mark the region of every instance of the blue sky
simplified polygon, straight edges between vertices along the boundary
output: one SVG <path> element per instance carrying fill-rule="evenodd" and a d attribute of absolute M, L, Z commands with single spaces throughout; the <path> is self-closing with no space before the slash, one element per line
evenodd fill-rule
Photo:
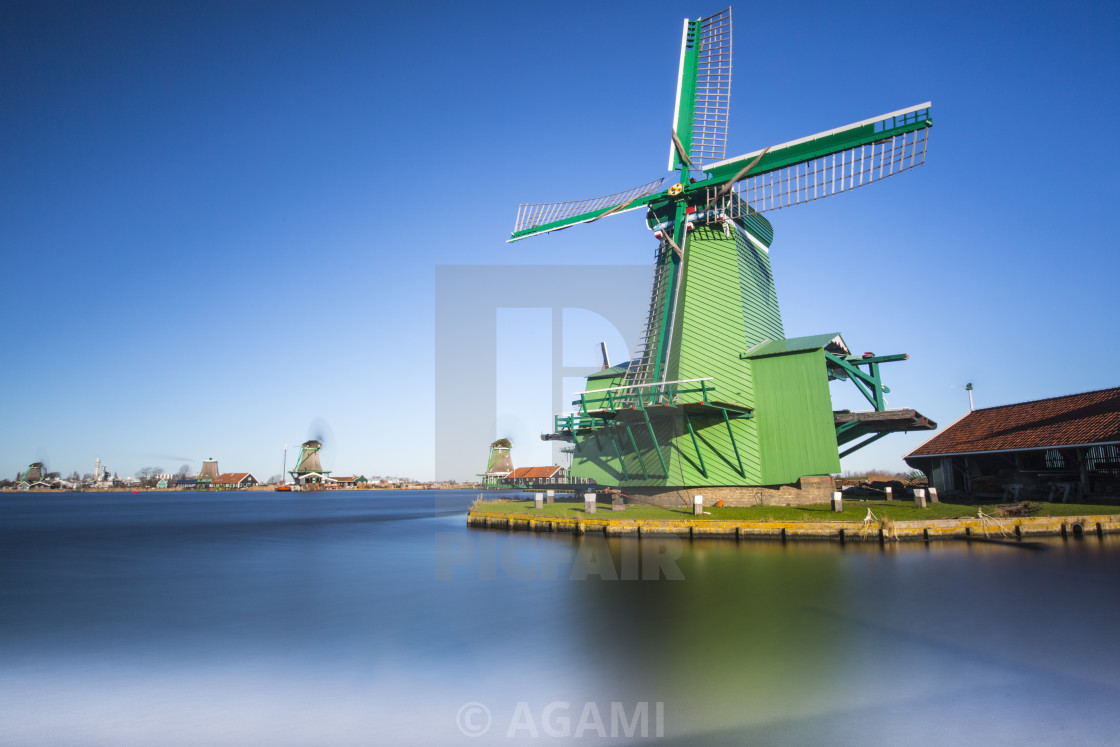
<path fill-rule="evenodd" d="M 393 4 L 241 2 L 7 2 L 0 7 L 0 239 L 4 270 L 4 375 L 0 475 L 11 476 L 37 458 L 64 472 L 90 472 L 97 456 L 119 474 L 216 457 L 224 470 L 279 473 L 282 449 L 321 432 L 328 440 L 323 460 L 338 472 L 432 476 L 435 267 L 446 265 L 648 264 L 652 243 L 637 212 L 516 244 L 505 244 L 518 203 L 580 198 L 624 189 L 664 174 L 682 20 L 723 8 L 674 2 Z M 863 190 L 775 213 L 772 258 L 788 336 L 838 330 L 858 351 L 909 352 L 911 360 L 888 368 L 891 406 L 912 406 L 945 425 L 968 409 L 964 383 L 974 381 L 978 407 L 1115 386 L 1120 355 L 1111 343 L 1119 265 L 1112 217 L 1120 190 L 1118 157 L 1107 132 L 1117 114 L 1120 11 L 1113 3 L 791 3 L 735 6 L 735 62 L 728 154 L 742 153 L 932 99 L 935 124 L 926 167 Z M 529 405 L 538 359 L 505 350 L 498 363 L 523 371 L 497 416 L 525 444 L 521 464 L 549 458 L 531 440 L 550 423 Z M 844 461 L 844 468 L 902 468 L 901 455 L 925 439 L 913 435 L 888 438 Z M 486 444 L 463 444 L 461 479 L 483 464 Z M 609 334 L 589 323 L 581 356 Z"/>

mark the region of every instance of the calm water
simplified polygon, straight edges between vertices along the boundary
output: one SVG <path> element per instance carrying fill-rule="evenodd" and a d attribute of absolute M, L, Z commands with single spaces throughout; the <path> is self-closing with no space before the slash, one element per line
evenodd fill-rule
<path fill-rule="evenodd" d="M 1054 541 L 1031 546 L 971 544 L 877 546 L 674 541 L 655 543 L 467 530 L 464 511 L 476 493 L 402 491 L 313 494 L 3 495 L 0 499 L 0 742 L 7 744 L 539 744 L 581 734 L 585 740 L 625 741 L 626 732 L 665 744 L 751 744 L 1116 743 L 1120 728 L 1120 655 L 1115 636 L 1120 616 L 1120 545 L 1112 540 Z"/>

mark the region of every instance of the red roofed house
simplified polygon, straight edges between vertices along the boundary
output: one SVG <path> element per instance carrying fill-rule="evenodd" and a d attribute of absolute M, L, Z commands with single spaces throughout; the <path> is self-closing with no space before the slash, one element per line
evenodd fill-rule
<path fill-rule="evenodd" d="M 565 483 L 565 471 L 563 467 L 557 466 L 549 466 L 545 467 L 528 467 L 516 468 L 500 479 L 501 483 L 512 485 L 533 485 L 556 484 Z"/>
<path fill-rule="evenodd" d="M 972 411 L 904 457 L 908 465 L 924 472 L 939 491 L 1026 498 L 1066 499 L 1077 492 L 1084 497 L 1120 497 L 1120 387 L 1109 389 L 983 409 Z"/>
<path fill-rule="evenodd" d="M 214 478 L 210 484 L 211 488 L 215 489 L 236 490 L 243 490 L 260 484 L 255 477 L 250 473 L 223 473 Z"/>

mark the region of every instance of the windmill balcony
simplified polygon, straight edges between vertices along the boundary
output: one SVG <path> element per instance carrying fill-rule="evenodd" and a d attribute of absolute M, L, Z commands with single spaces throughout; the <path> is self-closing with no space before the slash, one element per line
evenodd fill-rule
<path fill-rule="evenodd" d="M 633 409 L 641 409 L 657 406 L 671 406 L 686 403 L 710 404 L 710 398 L 715 389 L 714 379 L 706 378 L 651 383 L 614 387 L 606 389 L 585 391 L 579 393 L 580 412 L 589 415 L 594 413 L 600 417 L 609 417 L 620 410 Z"/>
<path fill-rule="evenodd" d="M 712 378 L 704 378 L 631 385 L 579 392 L 578 412 L 557 414 L 553 419 L 556 435 L 565 440 L 574 435 L 580 435 L 609 427 L 623 420 L 643 420 L 670 415 L 683 409 L 692 414 L 714 414 L 727 418 L 748 418 L 753 416 L 752 410 L 734 404 L 715 401 L 714 396 L 716 387 Z"/>

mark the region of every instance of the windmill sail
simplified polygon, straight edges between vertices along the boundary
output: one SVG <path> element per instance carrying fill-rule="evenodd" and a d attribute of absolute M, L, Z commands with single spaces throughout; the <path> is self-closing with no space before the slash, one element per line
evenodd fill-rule
<path fill-rule="evenodd" d="M 726 155 L 726 147 L 731 87 L 732 41 L 731 7 L 701 21 L 700 46 L 697 64 L 690 158 L 697 169 L 702 170 L 703 164 L 722 160 Z"/>
<path fill-rule="evenodd" d="M 514 231 L 509 242 L 530 236 L 548 232 L 591 221 L 604 216 L 644 206 L 642 198 L 657 192 L 666 178 L 662 178 L 615 194 L 576 201 L 551 203 L 523 204 L 519 206 Z"/>
<path fill-rule="evenodd" d="M 729 217 L 740 217 L 747 212 L 763 212 L 799 204 L 853 189 L 907 171 L 924 163 L 931 123 L 931 104 L 926 103 L 741 156 L 708 166 L 717 184 L 708 188 L 709 203 L 715 200 L 719 188 L 726 184 L 726 178 L 744 165 L 757 161 L 749 174 L 735 183 L 731 191 L 740 198 L 722 204 Z"/>
<path fill-rule="evenodd" d="M 633 387 L 654 383 L 657 379 L 664 352 L 661 342 L 664 337 L 667 304 L 670 294 L 674 292 L 671 268 L 673 256 L 673 247 L 664 237 L 657 248 L 649 307 L 638 353 L 626 371 L 623 383 L 623 387 Z"/>
<path fill-rule="evenodd" d="M 669 170 L 675 170 L 685 165 L 681 154 L 687 153 L 689 167 L 702 171 L 705 163 L 722 159 L 725 155 L 730 98 L 732 38 L 731 29 L 731 7 L 721 12 L 700 20 L 684 22 L 673 125 L 673 139 L 670 145 Z"/>

